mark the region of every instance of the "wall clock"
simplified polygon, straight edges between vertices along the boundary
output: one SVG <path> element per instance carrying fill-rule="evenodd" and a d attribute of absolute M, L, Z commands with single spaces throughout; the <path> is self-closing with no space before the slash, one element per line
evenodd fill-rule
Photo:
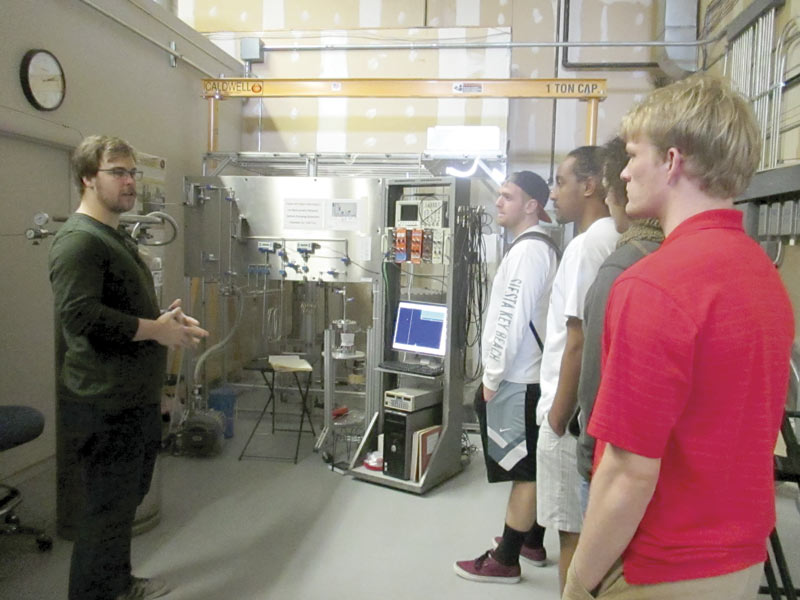
<path fill-rule="evenodd" d="M 41 49 L 33 49 L 26 52 L 20 64 L 20 81 L 26 98 L 37 110 L 50 111 L 57 109 L 64 100 L 66 87 L 64 72 L 58 60 L 51 52 Z"/>

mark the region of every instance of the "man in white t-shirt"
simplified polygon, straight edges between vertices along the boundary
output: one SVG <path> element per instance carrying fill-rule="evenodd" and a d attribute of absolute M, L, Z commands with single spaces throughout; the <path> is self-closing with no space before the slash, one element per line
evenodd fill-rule
<path fill-rule="evenodd" d="M 577 472 L 576 439 L 564 432 L 576 406 L 583 342 L 582 319 L 586 294 L 604 260 L 614 249 L 619 236 L 606 206 L 602 175 L 604 160 L 603 149 L 595 146 L 584 146 L 571 151 L 559 167 L 552 193 L 557 219 L 561 224 L 574 222 L 579 233 L 567 246 L 554 281 L 547 316 L 547 335 L 545 339 L 540 375 L 541 397 L 537 407 L 537 418 L 540 428 L 537 450 L 537 471 L 538 477 L 537 520 L 545 527 L 558 529 L 560 546 L 559 571 L 561 589 L 563 590 L 567 571 L 576 547 L 582 523 L 580 496 L 580 480 Z"/>
<path fill-rule="evenodd" d="M 543 209 L 549 198 L 548 184 L 531 170 L 512 174 L 502 186 L 497 201 L 497 223 L 513 235 L 514 241 L 498 268 L 492 287 L 482 339 L 483 378 L 475 399 L 489 483 L 508 481 L 512 482 L 505 518 L 503 536 L 495 538 L 496 548 L 488 550 L 476 559 L 457 561 L 454 566 L 455 572 L 463 578 L 483 582 L 515 583 L 520 580 L 520 557 L 538 566 L 544 566 L 546 555 L 543 545 L 544 529 L 536 524 L 536 448 L 539 427 L 536 422 L 536 406 L 540 395 L 539 373 L 549 294 L 556 273 L 559 250 L 538 222 L 551 219 Z"/>

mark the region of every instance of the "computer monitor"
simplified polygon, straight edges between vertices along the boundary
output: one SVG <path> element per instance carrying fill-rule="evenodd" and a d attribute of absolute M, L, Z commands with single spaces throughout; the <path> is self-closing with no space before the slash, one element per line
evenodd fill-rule
<path fill-rule="evenodd" d="M 446 352 L 447 326 L 447 309 L 446 305 L 401 300 L 398 304 L 392 347 L 396 351 L 408 352 L 439 357 L 444 357 Z"/>

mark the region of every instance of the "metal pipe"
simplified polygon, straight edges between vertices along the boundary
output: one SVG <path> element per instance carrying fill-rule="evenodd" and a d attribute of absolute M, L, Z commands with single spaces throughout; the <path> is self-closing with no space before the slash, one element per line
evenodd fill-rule
<path fill-rule="evenodd" d="M 235 231 L 236 227 L 234 223 L 234 204 L 233 193 L 225 198 L 228 202 L 229 212 L 229 221 L 228 244 L 228 275 L 232 281 L 235 274 L 233 267 L 233 240 L 235 236 Z"/>
<path fill-rule="evenodd" d="M 220 303 L 221 313 L 221 329 L 223 332 L 227 330 L 228 326 L 228 304 L 226 300 Z M 221 379 L 223 384 L 227 384 L 228 380 L 227 373 L 228 369 L 227 362 L 227 352 L 223 351 L 221 354 Z M 240 292 L 239 301 L 240 311 L 244 303 L 243 297 Z M 218 288 L 218 296 L 221 295 L 221 290 Z M 208 353 L 216 348 L 212 348 L 207 351 Z M 236 324 L 235 324 L 231 331 L 236 328 Z M 225 297 L 223 294 L 223 300 Z"/>
<path fill-rule="evenodd" d="M 749 58 L 749 53 L 750 49 L 748 35 L 751 31 L 749 30 L 743 34 L 740 46 L 740 75 L 739 79 L 742 86 L 742 93 L 749 96 L 748 81 L 747 77 L 751 66 Z"/>
<path fill-rule="evenodd" d="M 734 52 L 734 45 L 731 45 L 728 49 L 725 54 L 725 66 L 724 73 L 728 78 L 733 83 L 733 73 L 735 69 Z"/>
<path fill-rule="evenodd" d="M 120 222 L 134 222 L 135 224 L 130 236 L 135 239 L 138 231 L 143 223 L 150 224 L 161 225 L 165 222 L 169 223 L 172 229 L 172 235 L 168 240 L 156 242 L 141 242 L 144 246 L 163 246 L 172 243 L 177 237 L 178 231 L 178 227 L 177 223 L 173 217 L 167 213 L 160 211 L 154 211 L 144 215 L 121 215 Z"/>
<path fill-rule="evenodd" d="M 761 167 L 765 168 L 767 164 L 768 151 L 767 148 L 767 139 L 769 128 L 769 99 L 765 93 L 770 87 L 770 76 L 772 57 L 772 40 L 774 36 L 774 25 L 775 11 L 771 10 L 762 18 L 763 28 L 763 37 L 761 47 L 761 67 L 759 72 L 760 78 L 760 83 L 756 91 L 758 95 L 757 101 L 759 121 L 762 131 L 762 138 Z"/>
<path fill-rule="evenodd" d="M 767 58 L 764 70 L 762 74 L 763 78 L 763 88 L 762 92 L 765 92 L 771 88 L 771 74 L 773 57 L 772 50 L 772 41 L 774 37 L 775 11 L 771 11 L 768 23 L 766 47 Z M 770 105 L 768 95 L 765 94 L 762 99 L 763 111 L 764 133 L 764 142 L 762 150 L 762 163 L 766 168 L 767 162 L 767 135 L 769 127 L 769 111 Z"/>
<path fill-rule="evenodd" d="M 268 305 L 267 307 L 268 294 L 269 278 L 267 273 L 264 278 L 262 301 L 261 332 L 260 339 L 262 343 L 267 336 L 267 313 Z M 265 265 L 267 270 L 269 269 L 269 254 L 264 252 Z M 259 350 L 261 350 L 260 346 Z"/>
<path fill-rule="evenodd" d="M 285 278 L 282 277 L 280 283 L 279 307 L 276 313 L 277 317 L 276 321 L 276 328 L 277 334 L 275 337 L 275 341 L 281 340 L 283 336 L 284 322 L 284 307 L 285 285 Z"/>
<path fill-rule="evenodd" d="M 753 33 L 753 29 L 748 29 L 743 36 L 742 51 L 742 75 L 741 79 L 743 86 L 742 93 L 747 97 L 749 97 L 751 92 L 750 85 L 750 73 L 752 70 L 752 55 Z"/>
<path fill-rule="evenodd" d="M 777 41 L 775 52 L 775 58 L 771 99 L 771 109 L 772 107 L 770 130 L 770 150 L 767 164 L 767 168 L 774 167 L 777 161 L 777 150 L 781 95 L 781 90 L 777 88 L 783 78 L 782 73 L 785 59 L 783 55 L 784 35 L 793 21 L 788 21 Z"/>
<path fill-rule="evenodd" d="M 800 84 L 800 72 L 786 79 L 781 83 L 782 87 L 788 90 L 799 84 Z"/>
<path fill-rule="evenodd" d="M 367 334 L 366 379 L 365 391 L 367 391 L 365 402 L 365 426 L 370 422 L 375 414 L 379 412 L 382 396 L 380 386 L 383 376 L 375 370 L 375 366 L 384 359 L 383 338 L 384 334 L 383 325 L 383 309 L 385 300 L 383 294 L 383 286 L 374 278 L 372 284 L 372 322 Z"/>
<path fill-rule="evenodd" d="M 752 75 L 755 61 L 754 58 L 754 45 L 755 31 L 753 26 L 745 34 L 746 41 L 745 46 L 745 61 L 743 73 L 743 80 L 745 83 L 746 94 L 748 98 L 752 94 Z"/>
<path fill-rule="evenodd" d="M 755 48 L 753 65 L 749 72 L 750 78 L 752 79 L 751 96 L 759 93 L 760 74 L 762 59 L 763 33 L 763 20 L 759 19 L 754 25 L 753 29 L 754 35 L 754 48 Z M 758 120 L 758 108 L 757 101 L 754 105 L 754 111 Z"/>
<path fill-rule="evenodd" d="M 203 314 L 202 323 L 206 323 L 208 322 L 207 318 L 208 314 L 207 305 L 207 290 L 205 278 L 201 278 L 201 298 L 202 308 Z M 191 383 L 195 387 L 198 383 L 197 371 L 195 369 L 195 374 L 193 379 Z M 193 406 L 194 410 L 198 410 L 202 407 L 198 406 Z M 205 339 L 202 343 L 205 344 Z M 203 381 L 204 385 L 207 382 Z M 205 373 L 204 378 L 205 380 Z"/>
<path fill-rule="evenodd" d="M 659 47 L 702 46 L 715 43 L 720 40 L 722 36 L 708 40 L 684 41 L 663 41 L 609 42 L 599 41 L 577 42 L 466 42 L 460 43 L 418 42 L 383 44 L 344 44 L 340 45 L 326 44 L 303 46 L 264 46 L 264 52 L 336 51 L 387 50 L 441 50 L 464 49 L 491 49 L 542 48 L 594 47 L 598 48 L 615 47 Z M 615 63 L 598 63 L 600 65 L 613 64 Z"/>
<path fill-rule="evenodd" d="M 193 385 L 197 387 L 199 381 L 203 365 L 209 356 L 225 347 L 233 337 L 241 323 L 244 303 L 240 288 L 233 287 L 233 291 L 237 299 L 238 307 L 236 319 L 233 326 L 226 336 L 222 340 L 205 351 L 198 359 L 195 365 L 193 380 Z"/>
<path fill-rule="evenodd" d="M 217 96 L 213 95 L 208 97 L 209 110 L 208 129 L 208 152 L 216 152 L 218 149 L 218 139 L 219 135 L 218 122 L 218 108 L 219 100 Z"/>
<path fill-rule="evenodd" d="M 749 67 L 747 63 L 747 49 L 746 34 L 744 34 L 739 44 L 739 71 L 738 80 L 740 84 L 742 93 L 747 95 L 746 75 Z"/>
<path fill-rule="evenodd" d="M 212 282 L 216 281 L 218 283 L 223 280 L 222 250 L 223 238 L 224 234 L 222 222 L 222 192 L 219 187 L 212 190 L 218 193 L 218 211 L 217 222 L 218 226 L 217 233 L 217 240 L 218 240 L 216 257 L 207 262 L 217 262 L 217 272 L 216 279 L 211 279 Z M 203 266 L 203 275 L 205 279 L 206 274 L 205 263 Z M 210 201 L 212 197 L 210 192 L 206 199 Z M 209 255 L 213 258 L 213 253 Z M 209 207 L 209 214 L 211 209 Z"/>
<path fill-rule="evenodd" d="M 746 79 L 748 83 L 748 97 L 753 93 L 754 87 L 753 72 L 758 59 L 757 52 L 757 46 L 756 29 L 751 27 L 748 34 L 747 59 L 747 68 L 745 72 Z"/>
<path fill-rule="evenodd" d="M 782 107 L 782 103 L 783 89 L 775 89 L 775 99 L 773 103 L 773 110 L 771 132 L 771 151 L 770 155 L 769 168 L 773 168 L 777 166 L 778 162 L 779 150 L 780 126 L 780 119 Z M 784 55 L 779 57 L 778 62 L 780 66 L 780 73 L 784 71 L 786 60 L 786 56 Z"/>
<path fill-rule="evenodd" d="M 137 8 L 146 14 L 158 20 L 161 25 L 181 37 L 185 41 L 216 61 L 220 60 L 205 48 L 190 39 L 185 37 L 184 33 L 167 23 L 163 21 L 144 6 L 142 6 L 137 2 L 132 2 Z M 172 14 L 176 16 L 176 12 L 173 8 Z"/>
<path fill-rule="evenodd" d="M 770 130 L 771 138 L 771 150 L 768 164 L 770 169 L 776 167 L 778 163 L 780 130 L 780 119 L 782 103 L 782 90 L 785 74 L 787 56 L 792 45 L 800 39 L 799 30 L 800 16 L 794 18 L 786 23 L 779 37 L 775 53 L 776 59 L 773 79 L 774 83 L 772 121 Z M 789 46 L 784 50 L 787 39 L 789 39 Z"/>
<path fill-rule="evenodd" d="M 119 223 L 126 224 L 136 224 L 159 225 L 163 224 L 163 220 L 152 213 L 146 214 L 148 215 L 124 214 L 120 215 Z M 54 216 L 53 221 L 57 222 L 66 221 L 67 217 L 58 216 Z"/>
<path fill-rule="evenodd" d="M 597 99 L 589 99 L 587 102 L 587 114 L 585 138 L 587 145 L 595 145 L 597 141 L 598 110 L 599 102 Z"/>
<path fill-rule="evenodd" d="M 176 59 L 179 59 L 208 77 L 213 78 L 217 76 L 209 72 L 190 59 L 179 53 L 168 46 L 151 37 L 140 30 L 132 26 L 89 0 L 80 0 L 81 2 L 105 16 L 113 21 L 163 50 Z"/>
<path fill-rule="evenodd" d="M 759 94 L 769 86 L 769 79 L 768 75 L 771 65 L 771 60 L 773 32 L 774 12 L 770 11 L 761 18 L 762 32 L 762 37 L 760 46 L 761 58 L 761 65 L 758 73 L 760 82 L 759 86 L 757 90 Z M 762 100 L 762 112 L 764 102 Z"/>
<path fill-rule="evenodd" d="M 248 236 L 242 236 L 242 239 L 249 240 L 280 240 L 284 242 L 291 241 L 298 241 L 303 242 L 303 241 L 326 242 L 340 242 L 347 243 L 347 238 L 323 238 L 317 237 L 309 238 L 308 236 L 304 237 L 269 236 L 255 235 L 250 235 Z"/>
<path fill-rule="evenodd" d="M 734 72 L 737 88 L 742 94 L 746 93 L 745 87 L 742 81 L 742 75 L 745 71 L 745 67 L 744 58 L 745 54 L 744 41 L 744 36 L 741 39 L 737 40 L 736 47 L 737 54 L 736 57 L 736 69 Z"/>
<path fill-rule="evenodd" d="M 554 98 L 552 102 L 551 144 L 550 159 L 550 170 L 548 183 L 552 184 L 555 180 L 555 156 L 558 100 Z M 561 22 L 562 1 L 558 0 L 556 11 L 556 27 L 555 29 L 556 41 L 559 41 Z M 553 77 L 558 79 L 559 69 L 559 64 L 560 48 L 556 47 L 554 50 L 554 68 Z"/>
<path fill-rule="evenodd" d="M 753 66 L 750 70 L 750 76 L 753 82 L 750 98 L 760 93 L 760 79 L 763 56 L 762 55 L 764 37 L 763 24 L 763 19 L 759 18 L 753 26 L 754 34 L 755 53 Z M 759 100 L 751 100 L 754 114 L 760 130 L 763 142 L 764 128 L 762 123 L 761 114 L 761 104 Z M 762 159 L 763 157 L 763 144 L 762 142 Z"/>
<path fill-rule="evenodd" d="M 257 148 L 258 152 L 261 152 L 262 146 L 262 140 L 263 126 L 262 122 L 263 116 L 263 98 L 259 98 L 258 125 L 258 131 Z"/>

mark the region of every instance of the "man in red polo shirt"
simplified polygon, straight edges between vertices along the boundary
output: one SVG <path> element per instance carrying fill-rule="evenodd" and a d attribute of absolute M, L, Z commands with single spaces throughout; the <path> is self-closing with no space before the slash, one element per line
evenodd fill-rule
<path fill-rule="evenodd" d="M 721 81 L 701 74 L 657 90 L 623 119 L 622 133 L 630 159 L 621 176 L 627 183 L 627 214 L 634 218 L 657 217 L 667 237 L 661 248 L 622 273 L 610 292 L 604 326 L 602 378 L 588 432 L 598 439 L 589 505 L 563 598 L 754 599 L 766 556 L 766 540 L 775 522 L 773 453 L 783 413 L 794 324 L 790 301 L 777 272 L 763 251 L 742 229 L 742 214 L 733 208 L 733 200 L 746 188 L 760 157 L 759 132 L 748 103 Z"/>

